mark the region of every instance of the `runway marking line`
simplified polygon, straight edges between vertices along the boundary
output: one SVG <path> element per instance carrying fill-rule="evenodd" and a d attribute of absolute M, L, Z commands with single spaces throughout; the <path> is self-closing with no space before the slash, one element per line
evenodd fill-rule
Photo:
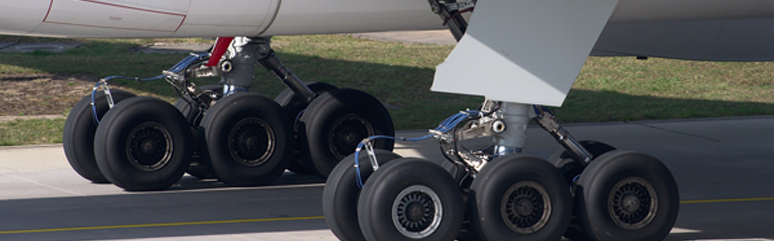
<path fill-rule="evenodd" d="M 168 223 L 131 224 L 127 225 L 94 226 L 82 227 L 60 228 L 40 229 L 20 230 L 0 231 L 0 234 L 17 234 L 34 233 L 57 232 L 75 231 L 94 230 L 120 229 L 135 228 L 163 227 L 178 226 L 208 225 L 217 224 L 251 223 L 260 222 L 283 221 L 317 220 L 324 219 L 324 216 L 312 216 L 308 217 L 294 217 L 272 218 L 250 219 L 225 220 L 217 221 L 180 222 Z"/>
<path fill-rule="evenodd" d="M 307 217 L 294 217 L 272 218 L 248 219 L 227 220 L 213 221 L 182 222 L 164 223 L 135 224 L 121 225 L 99 226 L 76 227 L 64 228 L 36 229 L 0 231 L 0 235 L 7 234 L 43 233 L 50 232 L 62 232 L 73 231 L 96 230 L 118 229 L 137 228 L 163 227 L 180 226 L 208 225 L 219 224 L 249 223 L 260 222 L 283 221 L 317 220 L 324 219 L 324 216 L 311 216 Z M 725 199 L 695 200 L 688 200 L 680 201 L 680 204 L 720 203 L 737 202 L 771 201 L 774 201 L 774 197 L 762 197 L 758 198 L 747 198 Z"/>
<path fill-rule="evenodd" d="M 774 201 L 774 197 L 761 197 L 757 198 L 745 198 L 725 199 L 721 199 L 699 200 L 690 200 L 680 201 L 680 204 L 690 204 L 711 203 L 718 203 L 739 202 L 745 202 L 766 201 Z"/>

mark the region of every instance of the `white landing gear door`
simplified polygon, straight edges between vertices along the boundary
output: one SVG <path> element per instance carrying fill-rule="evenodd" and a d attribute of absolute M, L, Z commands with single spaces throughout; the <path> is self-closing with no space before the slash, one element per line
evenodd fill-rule
<path fill-rule="evenodd" d="M 469 26 L 465 35 L 444 62 L 437 66 L 432 91 L 484 96 L 488 99 L 508 102 L 554 106 L 560 107 L 598 38 L 617 5 L 619 0 L 479 0 L 477 4 Z"/>

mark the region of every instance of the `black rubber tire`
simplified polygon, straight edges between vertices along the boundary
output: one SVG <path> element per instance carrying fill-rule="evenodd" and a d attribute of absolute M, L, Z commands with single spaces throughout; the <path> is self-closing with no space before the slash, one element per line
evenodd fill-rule
<path fill-rule="evenodd" d="M 552 164 L 560 170 L 564 178 L 570 185 L 575 177 L 583 172 L 584 167 L 578 163 L 582 160 L 576 161 L 565 149 L 559 149 L 548 158 L 548 162 Z M 584 148 L 592 154 L 593 158 L 592 160 L 610 151 L 617 150 L 614 147 L 605 143 L 594 141 L 587 140 L 579 142 Z"/>
<path fill-rule="evenodd" d="M 287 88 L 276 96 L 275 100 L 285 111 L 289 119 L 293 123 L 294 129 L 294 133 L 296 137 L 296 148 L 293 155 L 292 160 L 288 166 L 288 170 L 301 175 L 312 175 L 316 173 L 311 169 L 305 165 L 301 154 L 298 148 L 302 145 L 298 136 L 295 132 L 297 132 L 296 124 L 300 118 L 299 114 L 307 108 L 307 101 L 297 96 L 291 89 Z M 337 87 L 326 83 L 318 82 L 310 82 L 305 85 L 319 96 L 320 95 L 331 90 L 337 89 Z"/>
<path fill-rule="evenodd" d="M 447 171 L 438 165 L 428 161 L 414 158 L 402 158 L 391 161 L 379 168 L 366 182 L 358 200 L 358 218 L 360 227 L 366 240 L 386 240 L 397 241 L 408 240 L 441 241 L 454 240 L 460 230 L 464 214 L 464 206 L 461 192 L 458 185 Z M 414 202 L 409 202 L 405 207 L 407 215 L 411 216 L 419 211 L 422 216 L 404 217 L 406 222 L 412 221 L 416 230 L 404 230 L 406 234 L 400 231 L 399 225 L 406 228 L 405 223 L 396 224 L 395 219 L 401 220 L 397 213 L 400 207 L 396 210 L 392 207 L 401 201 L 406 201 L 406 198 L 412 198 Z M 407 235 L 417 235 L 427 231 L 425 235 L 413 237 Z M 434 211 L 440 203 L 440 213 Z M 440 220 L 436 219 L 435 215 L 441 215 Z"/>
<path fill-rule="evenodd" d="M 95 121 L 91 103 L 91 95 L 87 95 L 76 104 L 69 114 L 65 122 L 63 134 L 63 146 L 66 157 L 70 165 L 79 175 L 88 180 L 95 183 L 109 183 L 108 179 L 101 173 L 97 165 L 94 155 L 94 135 L 98 125 Z M 109 109 L 104 93 L 100 90 L 95 96 L 96 111 L 98 119 L 102 119 L 104 115 Z M 114 89 L 111 91 L 115 104 L 136 95 L 125 91 Z"/>
<path fill-rule="evenodd" d="M 568 185 L 564 181 L 559 170 L 540 158 L 518 154 L 513 154 L 496 159 L 485 166 L 471 185 L 468 201 L 472 229 L 480 236 L 480 240 L 498 241 L 503 240 L 559 240 L 569 224 L 572 211 L 572 199 Z M 509 210 L 519 216 L 522 220 L 507 219 L 509 214 L 507 204 L 515 205 L 522 200 L 532 201 L 528 207 L 534 207 L 529 210 Z M 518 211 L 531 212 L 526 214 L 519 214 Z M 545 203 L 545 199 L 550 199 L 549 203 Z"/>
<path fill-rule="evenodd" d="M 298 128 L 298 136 L 302 145 L 301 149 L 307 167 L 314 167 L 315 173 L 326 179 L 330 173 L 340 160 L 354 152 L 356 147 L 361 140 L 372 135 L 383 135 L 394 136 L 394 126 L 389 113 L 379 100 L 364 92 L 352 89 L 336 89 L 320 95 L 308 106 L 307 110 L 301 117 Z M 374 142 L 374 148 L 392 151 L 394 140 L 380 139 Z"/>
<path fill-rule="evenodd" d="M 662 240 L 668 235 L 676 220 L 679 208 L 679 195 L 676 183 L 671 173 L 665 165 L 654 157 L 640 153 L 628 151 L 611 151 L 601 156 L 589 165 L 581 176 L 575 191 L 576 199 L 579 203 L 578 218 L 582 228 L 590 240 L 604 241 L 623 240 L 639 241 L 652 240 Z M 619 210 L 611 212 L 610 208 L 616 209 L 612 202 L 620 193 L 620 200 L 630 200 L 626 202 L 631 204 L 634 199 L 626 199 L 630 197 L 637 198 L 635 211 Z M 636 214 L 628 217 L 629 221 L 622 221 L 621 215 L 628 213 Z M 613 220 L 618 220 L 626 226 L 631 226 L 626 228 Z M 649 209 L 648 214 L 642 214 L 645 209 Z M 615 218 L 610 214 L 620 212 Z M 652 216 L 651 211 L 655 212 Z"/>
<path fill-rule="evenodd" d="M 209 161 L 220 180 L 231 186 L 248 186 L 265 185 L 278 178 L 284 171 L 289 163 L 288 157 L 293 153 L 293 139 L 292 130 L 286 115 L 278 104 L 272 100 L 256 93 L 246 92 L 241 92 L 222 98 L 206 113 L 199 129 L 199 135 L 203 134 L 206 141 L 207 151 L 200 153 L 200 162 Z"/>
<path fill-rule="evenodd" d="M 565 180 L 568 184 L 573 185 L 573 180 L 584 171 L 584 167 L 579 162 L 580 160 L 576 161 L 565 149 L 559 149 L 549 157 L 548 162 L 552 164 L 560 170 Z M 608 152 L 616 150 L 613 146 L 602 142 L 588 140 L 578 142 L 593 155 L 593 160 Z M 587 238 L 579 224 L 577 222 L 577 218 L 575 218 L 578 207 L 573 207 L 573 217 L 570 226 L 564 235 L 565 238 L 576 241 L 585 241 Z"/>
<path fill-rule="evenodd" d="M 356 180 L 356 168 L 353 166 L 355 162 L 355 154 L 352 154 L 343 160 L 334 168 L 326 182 L 323 192 L 323 211 L 327 225 L 338 239 L 345 241 L 366 241 L 358 223 L 357 209 L 358 199 L 361 190 Z M 365 183 L 373 172 L 372 166 L 366 151 L 361 151 L 359 161 L 361 180 Z M 392 160 L 401 158 L 401 156 L 392 152 L 378 149 L 374 150 L 379 165 L 383 165 Z"/>
<path fill-rule="evenodd" d="M 173 106 L 163 100 L 147 97 L 133 97 L 119 103 L 107 113 L 96 131 L 94 146 L 97 165 L 106 178 L 117 186 L 129 191 L 137 191 L 160 190 L 168 188 L 180 179 L 188 166 L 192 153 L 193 141 L 191 132 L 185 119 Z M 153 148 L 141 154 L 140 147 Z M 151 140 L 157 144 L 161 141 L 167 141 L 162 145 L 152 145 Z M 143 158 L 148 158 L 151 160 L 139 160 Z M 163 156 L 157 158 L 158 153 Z M 152 165 L 161 165 L 156 168 Z"/>
<path fill-rule="evenodd" d="M 206 142 L 203 141 L 204 138 L 199 138 L 197 134 L 197 130 L 202 118 L 197 118 L 200 114 L 201 110 L 197 108 L 193 108 L 191 104 L 192 100 L 188 96 L 184 96 L 176 101 L 173 105 L 183 114 L 190 126 L 195 128 L 192 131 L 196 140 L 194 147 L 194 152 L 189 166 L 186 171 L 189 174 L 200 179 L 207 179 L 218 178 L 210 164 L 208 163 L 200 163 L 200 148 L 206 148 Z M 220 95 L 222 94 L 223 86 L 219 85 L 206 85 L 201 87 L 202 90 L 207 90 L 214 91 Z"/>

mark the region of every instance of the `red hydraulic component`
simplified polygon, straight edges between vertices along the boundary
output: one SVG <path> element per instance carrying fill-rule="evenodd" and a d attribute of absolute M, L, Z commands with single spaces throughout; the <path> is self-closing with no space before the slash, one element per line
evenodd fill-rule
<path fill-rule="evenodd" d="M 209 60 L 206 66 L 208 67 L 212 67 L 216 66 L 223 55 L 234 38 L 235 37 L 218 37 L 216 41 L 215 45 L 213 49 Z"/>

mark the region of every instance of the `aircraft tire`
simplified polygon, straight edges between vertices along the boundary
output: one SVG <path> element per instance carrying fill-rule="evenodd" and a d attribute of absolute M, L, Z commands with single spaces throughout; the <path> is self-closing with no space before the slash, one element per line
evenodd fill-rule
<path fill-rule="evenodd" d="M 441 241 L 454 240 L 460 230 L 464 214 L 464 206 L 461 191 L 453 178 L 445 169 L 434 163 L 425 160 L 413 158 L 402 158 L 391 161 L 379 168 L 366 182 L 360 194 L 357 208 L 360 227 L 366 240 L 386 240 L 401 241 L 406 240 Z"/>
<path fill-rule="evenodd" d="M 353 154 L 344 159 L 334 168 L 326 182 L 323 192 L 323 211 L 327 225 L 338 239 L 346 241 L 366 241 L 358 223 L 357 209 L 358 199 L 361 190 L 356 179 L 357 171 L 354 166 L 355 155 Z M 365 183 L 373 172 L 371 163 L 365 151 L 361 151 L 359 159 L 360 175 L 362 181 Z M 378 164 L 383 165 L 392 160 L 402 158 L 401 156 L 392 152 L 378 149 L 374 150 Z"/>
<path fill-rule="evenodd" d="M 91 103 L 91 95 L 87 95 L 76 104 L 69 114 L 65 122 L 63 134 L 63 146 L 66 157 L 70 165 L 79 175 L 88 180 L 95 183 L 109 183 L 110 181 L 102 174 L 97 165 L 94 153 L 94 135 L 98 126 L 94 119 Z M 100 120 L 109 109 L 104 93 L 99 91 L 95 97 L 97 116 Z M 134 94 L 124 91 L 115 89 L 111 91 L 115 103 L 134 96 Z"/>
<path fill-rule="evenodd" d="M 552 164 L 560 170 L 565 180 L 569 185 L 573 185 L 573 181 L 575 177 L 583 172 L 584 167 L 574 160 L 568 152 L 562 148 L 553 153 L 548 159 L 548 162 Z M 584 148 L 592 154 L 595 159 L 607 152 L 612 151 L 617 149 L 610 145 L 602 142 L 587 140 L 579 142 Z M 582 241 L 587 239 L 582 229 L 577 222 L 577 219 L 573 218 L 567 231 L 565 232 L 564 237 L 571 240 Z M 579 208 L 573 208 L 573 217 L 577 216 L 576 213 Z"/>
<path fill-rule="evenodd" d="M 483 168 L 471 185 L 468 201 L 472 230 L 479 235 L 480 240 L 496 241 L 505 240 L 559 240 L 569 225 L 572 209 L 572 199 L 568 185 L 563 180 L 560 171 L 544 160 L 534 157 L 518 154 L 498 158 Z M 523 209 L 519 207 L 528 207 Z"/>
<path fill-rule="evenodd" d="M 193 131 L 196 140 L 194 148 L 194 153 L 189 166 L 186 171 L 189 174 L 200 179 L 211 179 L 217 177 L 210 163 L 206 162 L 204 163 L 200 162 L 201 149 L 206 148 L 206 142 L 201 141 L 197 134 L 197 130 L 194 129 Z M 184 95 L 175 102 L 174 105 L 185 117 L 191 127 L 198 127 L 200 123 L 201 119 L 197 117 L 200 111 L 198 108 L 194 108 L 190 103 L 192 101 L 189 96 Z M 201 87 L 201 89 L 214 91 L 222 95 L 223 86 L 217 85 L 206 85 Z"/>
<path fill-rule="evenodd" d="M 247 186 L 264 185 L 278 178 L 284 171 L 289 163 L 288 157 L 293 153 L 293 138 L 291 126 L 281 107 L 274 101 L 256 93 L 242 92 L 222 98 L 208 111 L 201 123 L 199 132 L 206 140 L 207 154 L 202 154 L 202 158 L 208 158 L 215 172 L 221 181 L 232 186 Z"/>
<path fill-rule="evenodd" d="M 298 128 L 298 135 L 300 139 L 302 153 L 307 166 L 314 167 L 315 173 L 326 179 L 334 167 L 343 159 L 354 152 L 360 141 L 367 137 L 375 135 L 394 136 L 394 126 L 389 113 L 379 100 L 364 92 L 352 89 L 337 89 L 325 93 L 319 96 L 308 106 L 307 110 L 301 117 Z M 374 148 L 392 151 L 394 140 L 380 139 L 374 142 Z"/>
<path fill-rule="evenodd" d="M 300 175 L 315 175 L 315 171 L 306 166 L 298 149 L 302 145 L 299 141 L 303 141 L 298 138 L 296 124 L 299 118 L 299 114 L 307 108 L 307 102 L 300 97 L 297 97 L 291 89 L 287 88 L 275 97 L 275 101 L 284 109 L 288 116 L 289 120 L 293 123 L 296 140 L 296 149 L 294 152 L 292 160 L 288 167 L 288 170 Z M 321 82 L 310 82 L 305 85 L 318 95 L 338 88 L 336 86 Z"/>
<path fill-rule="evenodd" d="M 679 207 L 679 195 L 676 183 L 671 173 L 665 165 L 657 159 L 651 156 L 631 151 L 611 151 L 601 156 L 589 165 L 580 177 L 575 193 L 578 204 L 578 219 L 585 233 L 590 240 L 604 241 L 621 240 L 643 241 L 648 240 L 662 240 L 668 235 L 676 220 Z"/>
<path fill-rule="evenodd" d="M 560 170 L 564 178 L 568 184 L 571 184 L 574 178 L 578 175 L 582 173 L 584 168 L 565 150 L 562 148 L 553 153 L 548 159 L 548 162 L 552 164 Z M 617 149 L 605 143 L 595 141 L 586 140 L 578 142 L 596 158 L 610 151 L 616 150 Z"/>
<path fill-rule="evenodd" d="M 128 191 L 139 191 L 160 190 L 168 188 L 181 178 L 189 164 L 193 147 L 192 134 L 184 117 L 171 105 L 163 100 L 147 97 L 134 97 L 125 100 L 118 104 L 106 114 L 102 122 L 97 128 L 94 145 L 97 165 L 107 179 L 116 185 Z"/>

